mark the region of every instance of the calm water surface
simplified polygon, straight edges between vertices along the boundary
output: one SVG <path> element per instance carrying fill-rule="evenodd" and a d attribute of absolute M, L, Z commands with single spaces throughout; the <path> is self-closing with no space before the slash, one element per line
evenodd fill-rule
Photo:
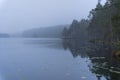
<path fill-rule="evenodd" d="M 100 80 L 101 77 L 101 80 L 108 80 L 102 75 L 96 74 L 93 72 L 92 71 L 89 65 L 91 62 L 90 60 L 85 53 L 85 47 L 84 49 L 85 44 L 81 44 L 82 47 L 81 48 L 75 44 L 71 45 L 73 44 L 64 43 L 61 39 L 56 39 L 48 38 L 44 39 L 40 38 L 32 39 L 34 38 L 26 38 L 28 39 L 22 38 L 24 39 L 16 38 L 1 38 L 0 41 L 0 80 Z M 69 48 L 67 47 L 70 46 Z"/>

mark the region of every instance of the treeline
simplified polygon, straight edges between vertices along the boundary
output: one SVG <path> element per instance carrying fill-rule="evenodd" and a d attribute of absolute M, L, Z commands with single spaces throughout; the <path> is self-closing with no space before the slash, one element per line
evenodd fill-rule
<path fill-rule="evenodd" d="M 79 22 L 76 20 L 74 20 L 70 27 L 71 28 L 64 28 L 63 33 L 63 38 L 82 38 L 87 34 L 88 34 L 87 38 L 89 35 L 89 41 L 95 42 L 110 43 L 119 42 L 120 40 L 120 0 L 107 0 L 105 4 L 106 5 L 102 5 L 100 0 L 98 0 L 98 5 L 97 3 L 96 8 L 91 10 L 90 12 L 87 20 L 83 19 Z"/>
<path fill-rule="evenodd" d="M 10 37 L 10 35 L 5 33 L 0 33 L 0 38 L 6 38 Z"/>
<path fill-rule="evenodd" d="M 120 8 L 119 10 L 120 6 L 120 0 L 107 0 L 107 1 L 103 7 L 100 3 L 100 1 L 98 4 L 95 9 L 91 10 L 90 14 L 91 18 L 90 19 L 90 23 L 88 29 L 89 35 L 91 40 L 105 43 L 109 43 L 118 42 L 120 39 L 119 32 L 120 34 L 120 12 L 119 14 Z"/>
<path fill-rule="evenodd" d="M 35 28 L 27 30 L 24 31 L 21 36 L 27 38 L 25 37 L 30 38 L 61 38 L 62 36 L 62 34 L 61 34 L 64 28 L 65 27 L 69 27 L 69 25 L 56 25 L 58 26 L 54 26 L 39 28 Z"/>
<path fill-rule="evenodd" d="M 72 39 L 70 38 L 79 39 L 86 39 L 87 37 L 87 35 L 86 30 L 89 24 L 89 20 L 82 19 L 80 22 L 76 20 L 73 20 L 73 21 L 69 28 L 67 28 L 65 27 L 62 34 L 63 35 L 63 39 L 64 38 Z"/>

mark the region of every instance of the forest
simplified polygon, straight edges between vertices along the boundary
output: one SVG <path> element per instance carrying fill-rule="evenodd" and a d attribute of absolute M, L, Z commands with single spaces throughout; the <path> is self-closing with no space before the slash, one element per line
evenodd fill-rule
<path fill-rule="evenodd" d="M 73 20 L 72 24 L 71 24 L 70 28 L 67 28 L 65 27 L 62 34 L 64 36 L 61 38 L 68 39 L 79 39 L 79 38 L 84 40 L 84 39 L 90 42 L 94 43 L 98 43 L 108 45 L 112 45 L 117 46 L 118 49 L 120 45 L 120 34 L 119 36 L 120 32 L 120 0 L 107 0 L 105 4 L 103 5 L 101 4 L 101 0 L 98 0 L 98 5 L 97 3 L 96 8 L 92 9 L 89 14 L 87 19 L 82 19 L 81 21 Z"/>

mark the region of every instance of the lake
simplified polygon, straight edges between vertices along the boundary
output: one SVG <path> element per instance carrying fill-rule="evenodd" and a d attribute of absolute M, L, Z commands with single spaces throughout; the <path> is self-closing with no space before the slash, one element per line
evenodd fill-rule
<path fill-rule="evenodd" d="M 105 70 L 100 68 L 99 66 L 103 66 L 102 65 L 103 62 L 105 66 L 104 68 L 108 68 L 108 64 L 116 68 L 120 68 L 119 61 L 115 60 L 109 61 L 108 54 L 106 54 L 111 52 L 104 50 L 100 47 L 101 48 L 94 49 L 92 46 L 92 49 L 86 47 L 90 47 L 86 45 L 88 45 L 89 44 L 84 43 L 79 40 L 75 41 L 67 40 L 69 41 L 64 41 L 60 39 L 54 38 L 0 38 L 0 80 L 120 80 L 120 76 L 116 71 L 116 73 L 107 69 Z M 104 54 L 99 54 L 95 55 L 95 53 L 102 53 Z"/>

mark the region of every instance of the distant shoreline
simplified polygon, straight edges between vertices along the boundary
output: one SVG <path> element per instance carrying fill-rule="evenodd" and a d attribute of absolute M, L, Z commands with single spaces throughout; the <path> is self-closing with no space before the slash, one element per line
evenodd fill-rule
<path fill-rule="evenodd" d="M 0 33 L 0 38 L 9 38 L 11 36 L 8 34 L 4 33 Z"/>

